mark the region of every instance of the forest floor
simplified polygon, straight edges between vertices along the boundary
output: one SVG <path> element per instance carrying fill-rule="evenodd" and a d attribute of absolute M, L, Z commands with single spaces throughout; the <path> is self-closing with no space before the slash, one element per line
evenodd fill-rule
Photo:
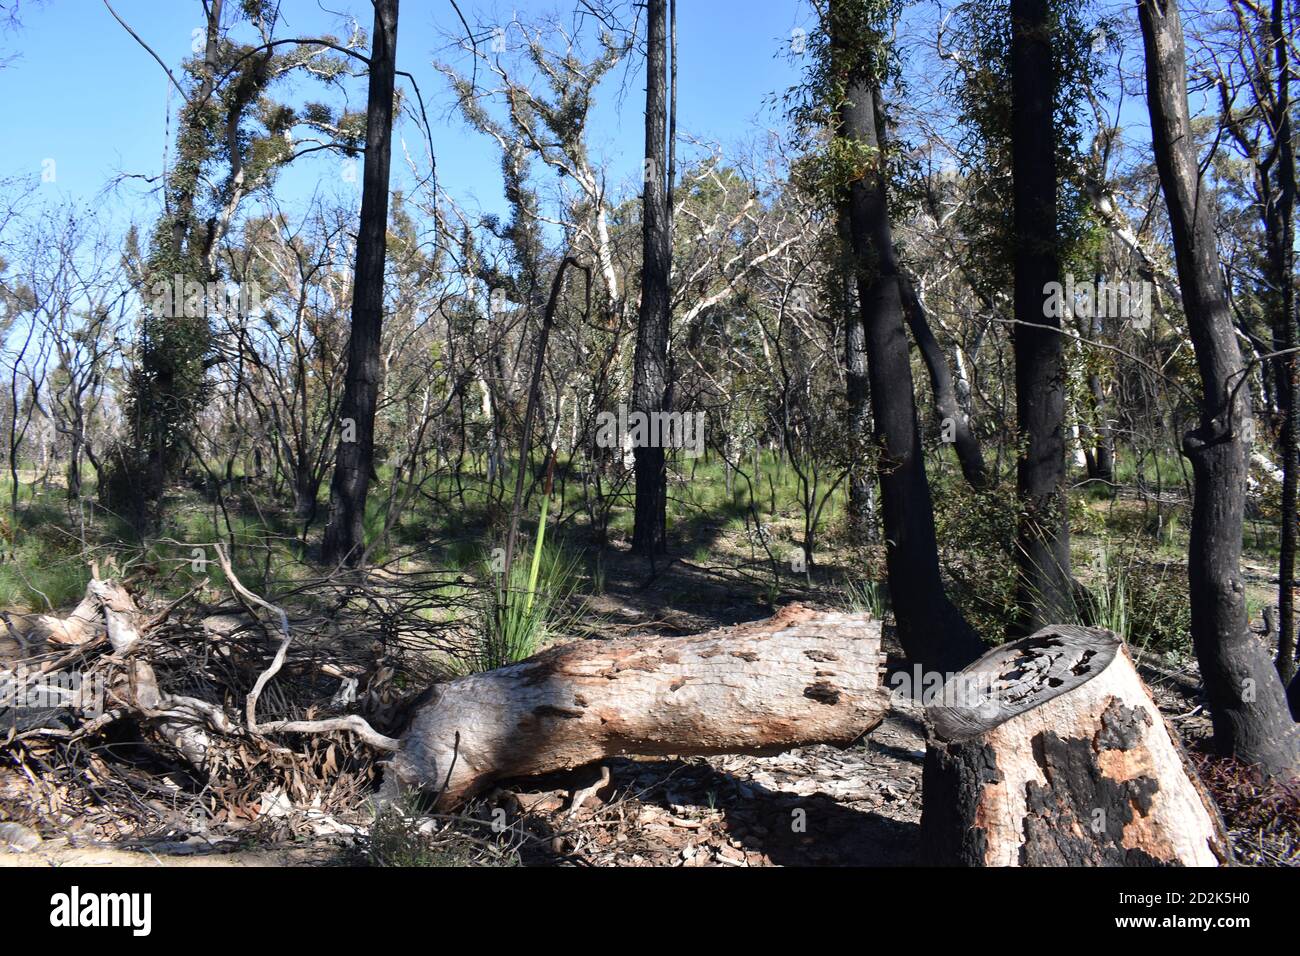
<path fill-rule="evenodd" d="M 574 808 L 572 795 L 598 780 L 591 767 L 553 778 L 508 782 L 464 811 L 467 818 L 485 825 L 499 808 L 507 809 L 512 821 L 509 861 L 532 865 L 723 866 L 846 865 L 902 866 L 917 863 L 924 734 L 918 706 L 895 698 L 897 703 L 880 727 L 851 747 L 810 746 L 775 755 L 672 759 L 619 758 L 608 762 L 610 781 Z M 103 827 L 55 827 L 48 818 L 21 810 L 30 800 L 30 783 L 12 768 L 0 768 L 0 865 L 120 865 L 247 866 L 344 865 L 375 862 L 370 806 L 364 792 L 326 812 L 274 795 L 263 795 L 261 821 L 227 821 L 228 827 L 172 824 L 151 833 L 130 831 L 111 839 Z M 598 621 L 600 635 L 655 640 L 658 636 L 689 633 L 770 616 L 775 606 L 794 600 L 814 607 L 843 608 L 842 583 L 858 559 L 829 550 L 811 578 L 785 572 L 775 589 L 768 581 L 768 561 L 755 549 L 751 532 L 733 527 L 693 528 L 710 541 L 708 550 L 650 565 L 616 544 L 604 550 L 600 588 L 584 597 L 586 615 Z M 1197 762 L 1223 809 L 1241 863 L 1300 866 L 1300 793 L 1265 799 L 1244 779 L 1203 757 L 1210 731 L 1193 662 L 1188 655 L 1164 651 L 1139 654 L 1146 683 Z M 1277 582 L 1266 555 L 1254 555 L 1245 566 L 1255 604 L 1266 603 Z M 884 644 L 891 668 L 907 667 L 887 625 Z M 1076 556 L 1104 547 L 1102 537 L 1075 536 Z M 0 664 L 17 652 L 0 637 Z"/>

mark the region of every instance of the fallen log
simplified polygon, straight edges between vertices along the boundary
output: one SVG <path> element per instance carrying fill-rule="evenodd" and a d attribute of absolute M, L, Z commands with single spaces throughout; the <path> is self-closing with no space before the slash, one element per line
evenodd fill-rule
<path fill-rule="evenodd" d="M 944 700 L 926 709 L 929 738 L 923 774 L 922 849 L 930 864 L 974 866 L 1215 866 L 1227 858 L 1227 842 L 1219 814 L 1137 673 L 1122 641 L 1109 631 L 1058 625 L 993 650 L 948 682 Z"/>
<path fill-rule="evenodd" d="M 45 650 L 47 643 L 65 646 L 81 646 L 103 632 L 103 623 L 99 610 L 99 604 L 88 585 L 83 598 L 76 608 L 64 619 L 51 614 L 24 614 L 0 612 L 0 619 L 8 635 L 25 651 L 39 654 Z"/>
<path fill-rule="evenodd" d="M 433 793 L 440 808 L 454 806 L 501 779 L 535 775 L 584 765 L 615 755 L 710 755 L 728 753 L 769 753 L 818 742 L 847 745 L 878 725 L 889 707 L 889 694 L 882 684 L 881 625 L 864 615 L 818 612 L 793 604 L 767 620 L 684 637 L 580 641 L 554 648 L 522 662 L 435 686 L 416 710 L 385 773 L 384 798 L 394 801 L 406 787 Z"/>

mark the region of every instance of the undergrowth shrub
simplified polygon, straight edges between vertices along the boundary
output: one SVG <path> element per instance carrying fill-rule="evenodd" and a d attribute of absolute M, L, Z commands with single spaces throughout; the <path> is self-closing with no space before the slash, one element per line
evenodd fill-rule
<path fill-rule="evenodd" d="M 978 635 L 989 644 L 998 644 L 1006 639 L 1007 622 L 1016 618 L 1017 569 L 1012 552 L 1018 517 L 1014 488 L 1005 483 L 985 492 L 975 492 L 957 475 L 949 478 L 935 493 L 935 518 L 942 570 L 949 579 L 949 595 Z"/>
<path fill-rule="evenodd" d="M 420 817 L 412 801 L 406 801 L 403 805 L 383 807 L 376 814 L 370 829 L 367 856 L 371 865 L 379 867 L 428 868 L 479 866 L 496 866 L 507 867 L 520 865 L 518 850 L 507 834 L 497 832 L 489 825 L 469 817 Z"/>
<path fill-rule="evenodd" d="M 487 671 L 522 660 L 533 655 L 547 639 L 577 623 L 571 602 L 578 589 L 580 569 L 578 560 L 562 547 L 546 544 L 534 570 L 531 551 L 522 540 L 506 582 L 504 573 L 494 573 L 488 568 L 489 583 L 480 603 L 471 644 L 465 656 L 464 667 L 469 672 Z"/>

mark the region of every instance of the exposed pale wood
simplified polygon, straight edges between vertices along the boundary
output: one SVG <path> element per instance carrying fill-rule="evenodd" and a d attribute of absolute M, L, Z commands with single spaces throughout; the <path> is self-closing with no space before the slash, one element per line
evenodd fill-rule
<path fill-rule="evenodd" d="M 103 631 L 103 622 L 99 609 L 99 604 L 88 585 L 85 595 L 76 608 L 66 617 L 60 617 L 50 614 L 2 614 L 6 629 L 20 646 L 35 646 L 39 648 L 47 642 L 63 646 L 79 646 L 91 640 Z"/>
<path fill-rule="evenodd" d="M 242 724 L 219 705 L 191 697 L 167 693 L 160 689 L 153 667 L 141 650 L 142 638 L 148 627 L 169 614 L 170 607 L 148 622 L 143 620 L 131 594 L 118 582 L 93 577 L 87 587 L 87 597 L 68 620 L 48 619 L 70 631 L 80 628 L 105 633 L 115 655 L 128 664 L 120 678 L 108 688 L 111 699 L 126 712 L 134 713 L 151 721 L 159 736 L 174 747 L 195 770 L 205 771 L 215 735 L 351 732 L 379 751 L 395 751 L 398 741 L 378 733 L 360 715 L 348 715 L 320 720 L 286 720 L 259 722 L 256 717 L 257 701 L 263 689 L 282 667 L 292 638 L 286 613 L 248 590 L 239 581 L 222 547 L 216 546 L 217 556 L 229 581 L 243 599 L 276 613 L 282 640 L 269 667 L 259 677 L 245 701 L 246 723 Z M 88 602 L 93 603 L 95 621 L 86 610 Z"/>
<path fill-rule="evenodd" d="M 226 731 L 233 729 L 222 711 L 214 705 L 192 698 L 166 694 L 160 690 L 154 670 L 149 661 L 134 656 L 129 662 L 128 679 L 111 690 L 119 702 L 153 720 L 159 736 L 173 747 L 194 769 L 205 770 L 212 741 L 207 726 Z M 140 644 L 139 612 L 132 597 L 119 582 L 92 579 L 88 587 L 102 609 L 109 640 L 116 655 L 127 658 Z"/>
<path fill-rule="evenodd" d="M 1109 631 L 1057 625 L 991 651 L 948 684 L 946 700 L 926 709 L 929 739 L 923 779 L 922 841 L 930 862 L 975 866 L 1132 865 L 1216 866 L 1223 859 L 1226 840 L 1219 815 L 1135 669 L 1121 640 Z"/>
<path fill-rule="evenodd" d="M 584 765 L 612 755 L 695 755 L 774 752 L 816 742 L 848 744 L 876 726 L 888 709 L 888 693 L 881 683 L 880 625 L 865 615 L 817 612 L 794 604 L 768 620 L 685 637 L 574 642 L 495 671 L 467 676 L 433 688 L 417 710 L 386 773 L 386 796 L 394 799 L 405 786 L 440 794 L 439 805 L 453 806 L 503 778 L 533 775 Z"/>

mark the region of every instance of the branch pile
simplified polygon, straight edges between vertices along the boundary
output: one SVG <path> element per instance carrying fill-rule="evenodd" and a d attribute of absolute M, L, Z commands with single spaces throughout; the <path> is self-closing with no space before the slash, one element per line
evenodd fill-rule
<path fill-rule="evenodd" d="M 287 613 L 244 588 L 220 549 L 218 557 L 244 611 L 204 618 L 189 594 L 152 615 L 144 614 L 121 582 L 93 576 L 78 607 L 66 620 L 44 614 L 8 624 L 11 632 L 28 634 L 27 644 L 54 647 L 56 652 L 0 673 L 13 696 L 47 700 L 50 706 L 0 711 L 0 740 L 10 772 L 15 770 L 30 783 L 26 812 L 58 821 L 105 804 L 147 833 L 201 821 L 242 825 L 286 804 L 343 807 L 358 806 L 377 776 L 373 754 L 392 751 L 398 744 L 353 710 L 362 709 L 383 726 L 398 719 L 392 668 L 377 668 L 365 647 L 350 655 L 308 640 L 297 647 Z M 15 803 L 0 782 L 0 802 Z M 270 612 L 266 623 L 251 611 Z"/>

